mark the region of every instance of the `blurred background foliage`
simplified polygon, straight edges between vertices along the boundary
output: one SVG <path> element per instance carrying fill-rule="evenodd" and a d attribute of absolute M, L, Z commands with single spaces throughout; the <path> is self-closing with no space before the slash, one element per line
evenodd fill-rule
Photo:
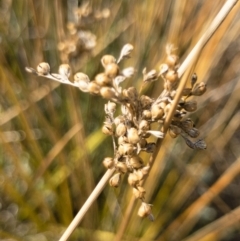
<path fill-rule="evenodd" d="M 85 72 L 93 79 L 95 74 L 102 71 L 100 60 L 104 54 L 111 54 L 118 57 L 122 46 L 126 43 L 134 44 L 134 52 L 131 59 L 124 61 L 121 67 L 134 66 L 137 70 L 136 74 L 126 85 L 140 87 L 142 79 L 142 68 L 158 69 L 166 56 L 165 49 L 167 43 L 174 43 L 182 62 L 207 28 L 225 1 L 215 1 L 199 0 L 192 1 L 162 0 L 140 1 L 94 0 L 88 3 L 77 0 L 44 0 L 40 1 L 26 0 L 18 1 L 0 0 L 0 195 L 0 240 L 8 241 L 57 240 L 89 195 L 105 171 L 101 163 L 104 157 L 113 155 L 111 140 L 101 133 L 101 128 L 104 117 L 104 100 L 96 96 L 90 96 L 72 87 L 56 83 L 40 77 L 33 76 L 25 71 L 26 66 L 36 67 L 42 61 L 50 63 L 52 72 L 57 72 L 60 63 L 69 63 L 74 74 L 78 71 Z M 207 150 L 201 151 L 189 149 L 181 138 L 173 139 L 167 136 L 145 185 L 147 192 L 147 202 L 152 203 L 155 222 L 140 219 L 134 211 L 121 240 L 207 241 L 222 240 L 240 241 L 240 176 L 240 134 L 239 85 L 240 39 L 240 7 L 239 2 L 199 55 L 188 74 L 197 73 L 199 80 L 207 83 L 208 89 L 204 95 L 198 98 L 198 110 L 191 115 L 200 131 L 208 146 Z M 133 193 L 124 179 L 120 188 L 114 189 L 107 186 L 69 240 L 113 240 L 124 220 L 124 214 Z M 156 98 L 161 91 L 163 83 L 159 80 L 145 89 L 146 93 Z"/>

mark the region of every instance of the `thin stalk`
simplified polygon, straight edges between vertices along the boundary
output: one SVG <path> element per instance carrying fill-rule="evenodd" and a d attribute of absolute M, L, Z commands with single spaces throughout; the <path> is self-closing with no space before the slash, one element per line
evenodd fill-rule
<path fill-rule="evenodd" d="M 113 174 L 115 170 L 114 168 L 112 169 L 108 169 L 93 191 L 86 201 L 77 214 L 65 231 L 59 240 L 60 241 L 66 241 L 70 236 L 76 228 L 77 226 L 81 221 L 88 210 L 91 206 L 94 201 L 95 201 L 102 191 L 106 185 L 106 184 L 110 178 Z"/>

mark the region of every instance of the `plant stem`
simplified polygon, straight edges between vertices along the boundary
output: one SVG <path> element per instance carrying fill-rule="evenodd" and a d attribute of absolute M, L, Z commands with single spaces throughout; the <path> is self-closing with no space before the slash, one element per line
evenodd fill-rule
<path fill-rule="evenodd" d="M 115 170 L 114 168 L 112 169 L 108 169 L 93 191 L 88 198 L 75 217 L 65 231 L 59 240 L 60 241 L 66 241 L 70 236 L 73 232 L 77 226 L 81 221 L 88 210 L 91 206 L 94 201 L 95 201 L 102 191 L 106 185 L 106 184 L 110 178 L 113 174 Z"/>

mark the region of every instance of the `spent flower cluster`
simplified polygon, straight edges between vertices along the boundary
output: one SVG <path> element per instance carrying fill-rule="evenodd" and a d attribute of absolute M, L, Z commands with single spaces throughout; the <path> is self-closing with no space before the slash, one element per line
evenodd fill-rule
<path fill-rule="evenodd" d="M 59 66 L 59 73 L 51 73 L 49 63 L 40 63 L 37 67 L 37 71 L 29 67 L 25 68 L 28 72 L 79 88 L 81 91 L 100 96 L 108 100 L 104 108 L 106 117 L 102 127 L 103 133 L 112 137 L 114 152 L 113 156 L 104 158 L 103 164 L 106 168 L 110 169 L 114 168 L 115 172 L 109 181 L 110 186 L 114 187 L 118 187 L 124 174 L 128 174 L 128 183 L 132 187 L 134 196 L 142 202 L 138 212 L 139 217 L 149 217 L 150 221 L 154 219 L 151 210 L 152 205 L 145 202 L 145 195 L 146 191 L 142 185 L 144 180 L 149 173 L 150 169 L 150 164 L 143 161 L 141 157 L 141 152 L 154 153 L 157 142 L 149 141 L 151 135 L 157 138 L 164 138 L 165 134 L 162 129 L 167 115 L 172 105 L 173 100 L 176 94 L 179 80 L 178 74 L 179 58 L 174 52 L 173 45 L 168 45 L 166 49 L 167 56 L 165 63 L 160 66 L 159 71 L 154 69 L 149 71 L 145 68 L 142 72 L 143 76 L 142 86 L 148 83 L 162 79 L 164 83 L 164 91 L 155 99 L 143 94 L 133 86 L 125 88 L 121 87 L 121 83 L 134 75 L 135 70 L 132 66 L 124 69 L 120 69 L 120 62 L 130 56 L 134 47 L 130 44 L 125 44 L 121 51 L 120 55 L 117 59 L 111 55 L 104 55 L 101 60 L 104 71 L 96 75 L 93 81 L 84 73 L 79 72 L 74 75 L 74 83 L 69 80 L 71 70 L 69 64 L 63 64 Z M 194 112 L 197 108 L 197 102 L 194 100 L 189 100 L 190 97 L 203 95 L 206 90 L 206 86 L 204 82 L 197 83 L 197 75 L 193 74 L 190 88 L 185 88 L 182 95 L 168 129 L 169 134 L 173 139 L 180 135 L 189 147 L 195 149 L 205 149 L 207 144 L 202 140 L 192 141 L 191 138 L 197 138 L 200 133 L 191 119 L 185 117 L 188 112 Z M 117 112 L 117 104 L 120 108 Z M 158 123 L 157 127 L 152 123 Z"/>

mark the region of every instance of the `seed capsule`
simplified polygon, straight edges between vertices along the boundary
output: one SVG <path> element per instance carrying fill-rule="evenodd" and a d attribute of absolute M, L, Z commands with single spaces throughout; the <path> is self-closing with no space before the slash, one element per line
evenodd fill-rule
<path fill-rule="evenodd" d="M 100 88 L 100 87 L 95 81 L 91 81 L 88 85 L 88 89 L 89 93 L 94 94 L 99 94 Z"/>
<path fill-rule="evenodd" d="M 110 169 L 114 167 L 114 163 L 113 158 L 109 157 L 105 157 L 107 158 L 104 158 L 103 163 L 104 167 Z"/>
<path fill-rule="evenodd" d="M 142 95 L 140 98 L 140 102 L 143 109 L 145 109 L 150 108 L 150 107 L 153 102 L 152 98 L 149 97 L 145 95 Z"/>
<path fill-rule="evenodd" d="M 136 128 L 131 128 L 127 131 L 127 135 L 129 143 L 136 144 L 139 142 L 140 138 L 138 134 L 138 132 Z"/>
<path fill-rule="evenodd" d="M 200 96 L 206 92 L 206 84 L 203 82 L 199 82 L 201 83 L 196 84 L 193 90 L 192 91 L 192 95 L 196 96 Z"/>
<path fill-rule="evenodd" d="M 126 134 L 127 130 L 127 128 L 125 124 L 121 123 L 118 125 L 117 124 L 116 131 L 116 136 L 124 136 Z"/>
<path fill-rule="evenodd" d="M 172 82 L 176 82 L 178 80 L 178 76 L 177 72 L 173 70 L 169 70 L 166 74 L 165 77 L 166 79 L 172 83 Z"/>
<path fill-rule="evenodd" d="M 166 64 L 171 68 L 175 68 L 176 66 L 179 62 L 179 57 L 177 55 L 171 54 L 167 56 L 166 60 Z"/>
<path fill-rule="evenodd" d="M 193 111 L 197 110 L 197 102 L 195 101 L 187 101 L 189 102 L 185 102 L 183 105 L 183 107 L 186 111 L 190 112 L 194 112 Z"/>
<path fill-rule="evenodd" d="M 119 154 L 123 156 L 126 155 L 132 156 L 135 152 L 135 149 L 133 145 L 129 143 L 124 143 L 120 145 L 119 144 L 118 150 Z"/>
<path fill-rule="evenodd" d="M 116 110 L 116 104 L 114 102 L 108 101 L 108 102 L 105 106 L 106 110 L 104 111 L 107 113 L 114 113 Z"/>
<path fill-rule="evenodd" d="M 164 115 L 164 110 L 161 108 L 156 104 L 154 104 L 153 106 L 152 104 L 151 111 L 152 120 L 157 120 L 161 119 Z"/>
<path fill-rule="evenodd" d="M 80 73 L 76 73 L 74 76 L 74 83 L 78 85 L 79 89 L 84 92 L 88 92 L 90 90 L 88 89 L 90 81 L 88 76 L 86 74 L 79 72 Z"/>
<path fill-rule="evenodd" d="M 128 169 L 126 163 L 122 162 L 118 162 L 116 165 L 116 169 L 120 172 L 122 173 L 126 173 Z"/>
<path fill-rule="evenodd" d="M 150 120 L 152 118 L 151 111 L 149 110 L 144 110 L 142 113 L 142 118 L 148 120 Z"/>
<path fill-rule="evenodd" d="M 150 125 L 148 121 L 144 120 L 140 120 L 142 121 L 139 123 L 139 130 L 144 131 L 148 131 L 150 129 Z"/>
<path fill-rule="evenodd" d="M 129 98 L 130 100 L 135 101 L 136 101 L 138 97 L 138 93 L 136 88 L 135 87 L 131 87 L 129 88 L 124 90 L 123 93 L 124 96 Z"/>
<path fill-rule="evenodd" d="M 59 74 L 63 76 L 68 78 L 70 76 L 71 70 L 70 66 L 67 64 L 61 64 L 59 67 Z"/>
<path fill-rule="evenodd" d="M 112 80 L 104 73 L 99 73 L 101 74 L 98 74 L 95 78 L 96 83 L 101 86 L 111 85 L 112 84 Z"/>
<path fill-rule="evenodd" d="M 109 64 L 108 64 L 105 69 L 105 72 L 107 76 L 111 78 L 115 78 L 119 73 L 119 68 L 117 64 L 113 63 Z"/>
<path fill-rule="evenodd" d="M 109 181 L 110 186 L 114 187 L 118 187 L 120 183 L 121 179 L 121 173 L 116 173 Z"/>
<path fill-rule="evenodd" d="M 144 199 L 145 194 L 146 192 L 144 188 L 140 186 L 136 187 L 138 188 L 133 188 L 133 194 L 136 198 L 140 199 Z"/>
<path fill-rule="evenodd" d="M 129 164 L 133 167 L 131 168 L 137 169 L 143 167 L 143 162 L 142 158 L 137 155 L 132 156 L 129 160 Z"/>
<path fill-rule="evenodd" d="M 113 128 L 111 123 L 109 123 L 105 122 L 102 128 L 102 132 L 107 135 L 112 135 L 113 133 Z"/>
<path fill-rule="evenodd" d="M 50 72 L 50 67 L 48 63 L 44 62 L 40 63 L 37 67 L 37 70 L 38 74 L 44 75 L 48 75 Z"/>
<path fill-rule="evenodd" d="M 130 173 L 128 177 L 128 181 L 129 185 L 130 185 L 134 187 L 138 184 L 140 180 L 139 179 L 138 175 L 137 175 L 134 173 Z"/>
<path fill-rule="evenodd" d="M 143 201 L 138 211 L 138 216 L 142 217 L 146 217 L 150 215 L 151 215 L 151 205 L 144 202 Z"/>
<path fill-rule="evenodd" d="M 181 129 L 179 127 L 172 125 L 170 125 L 169 130 L 169 135 L 173 138 L 175 138 L 181 133 Z"/>
<path fill-rule="evenodd" d="M 106 68 L 107 65 L 114 63 L 116 63 L 116 60 L 114 56 L 110 55 L 104 55 L 101 60 L 101 62 L 104 68 Z"/>
<path fill-rule="evenodd" d="M 116 94 L 114 89 L 110 87 L 101 87 L 100 89 L 100 93 L 103 98 L 107 99 L 111 99 L 116 97 Z"/>
<path fill-rule="evenodd" d="M 198 137 L 200 133 L 198 129 L 197 128 L 194 128 L 186 130 L 186 132 L 190 137 L 194 138 Z"/>

